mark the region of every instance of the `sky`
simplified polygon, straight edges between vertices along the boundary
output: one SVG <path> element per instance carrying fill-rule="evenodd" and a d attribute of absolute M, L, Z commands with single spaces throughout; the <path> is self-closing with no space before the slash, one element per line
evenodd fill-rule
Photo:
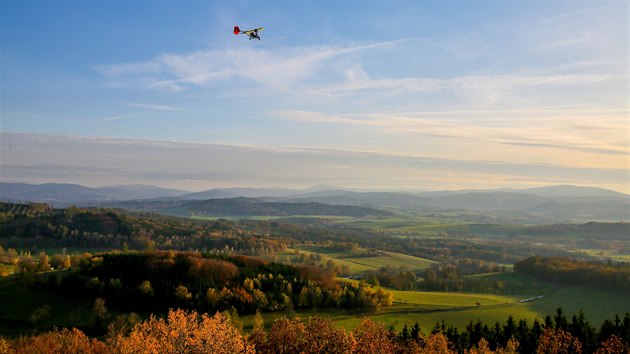
<path fill-rule="evenodd" d="M 75 183 L 93 187 L 126 184 L 148 184 L 191 191 L 230 187 L 272 187 L 305 188 L 320 184 L 346 188 L 390 190 L 439 190 L 536 187 L 560 184 L 592 186 L 630 193 L 629 51 L 629 3 L 625 1 L 159 1 L 7 0 L 0 2 L 1 49 L 0 68 L 0 182 L 47 183 Z M 260 41 L 232 33 L 236 24 L 242 29 L 263 27 Z"/>

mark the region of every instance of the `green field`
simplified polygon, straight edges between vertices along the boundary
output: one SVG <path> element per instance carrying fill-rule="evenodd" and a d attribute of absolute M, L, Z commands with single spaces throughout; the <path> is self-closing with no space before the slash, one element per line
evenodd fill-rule
<path fill-rule="evenodd" d="M 408 267 L 410 270 L 419 271 L 429 268 L 435 262 L 430 260 L 400 253 L 392 252 L 379 251 L 379 255 L 374 257 L 357 257 L 369 251 L 366 249 L 360 248 L 353 251 L 335 251 L 325 247 L 306 245 L 298 245 L 294 247 L 304 253 L 309 254 L 313 253 L 322 255 L 322 264 L 325 264 L 331 258 L 338 266 L 347 265 L 352 273 L 358 273 L 366 270 L 377 269 L 387 266 L 396 267 Z"/>

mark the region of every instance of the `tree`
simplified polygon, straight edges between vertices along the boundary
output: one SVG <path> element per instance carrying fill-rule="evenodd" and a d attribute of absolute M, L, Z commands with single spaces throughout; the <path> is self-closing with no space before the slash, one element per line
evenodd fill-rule
<path fill-rule="evenodd" d="M 347 333 L 345 329 L 335 327 L 331 320 L 319 318 L 311 318 L 306 325 L 305 330 L 305 346 L 304 351 L 307 353 L 326 353 L 333 354 L 338 353 L 340 354 L 352 352 L 356 345 L 356 341 L 352 333 Z"/>
<path fill-rule="evenodd" d="M 580 353 L 582 350 L 582 346 L 579 340 L 561 328 L 556 329 L 552 328 L 547 328 L 543 333 L 539 340 L 539 343 L 536 352 L 538 354 L 565 354 Z"/>
<path fill-rule="evenodd" d="M 96 328 L 103 328 L 108 316 L 107 309 L 105 305 L 105 299 L 101 298 L 97 298 L 94 303 L 92 314 L 92 322 Z"/>
<path fill-rule="evenodd" d="M 291 320 L 286 318 L 275 320 L 267 335 L 266 342 L 256 344 L 256 349 L 263 353 L 275 353 L 279 354 L 292 353 L 299 353 L 304 350 L 305 342 L 305 326 L 300 320 Z"/>
<path fill-rule="evenodd" d="M 58 353 L 73 354 L 88 354 L 107 353 L 108 351 L 104 343 L 96 339 L 91 339 L 82 332 L 76 328 L 71 330 L 67 329 L 60 330 L 56 329 L 38 336 L 19 339 L 16 345 L 16 353 L 25 354 L 54 354 Z M 8 354 L 12 351 L 6 351 Z"/>
<path fill-rule="evenodd" d="M 124 354 L 149 353 L 208 353 L 227 354 L 238 353 L 251 354 L 255 353 L 253 345 L 246 343 L 238 330 L 224 317 L 218 313 L 211 317 L 206 314 L 200 315 L 195 312 L 187 312 L 183 310 L 170 310 L 166 319 L 159 318 L 152 316 L 147 320 L 136 325 L 128 335 L 117 334 L 107 339 L 111 352 Z"/>
<path fill-rule="evenodd" d="M 262 315 L 259 309 L 257 309 L 255 315 L 253 319 L 253 329 L 254 331 L 259 330 L 264 330 L 264 320 Z"/>
<path fill-rule="evenodd" d="M 360 323 L 352 332 L 352 333 L 356 339 L 356 353 L 362 354 L 383 353 L 389 353 L 394 352 L 396 346 L 393 340 L 393 335 L 383 324 L 377 323 L 365 317 Z"/>
<path fill-rule="evenodd" d="M 183 285 L 180 285 L 176 287 L 175 292 L 175 296 L 179 299 L 182 304 L 186 304 L 192 299 L 192 295 L 189 291 L 187 287 Z"/>
<path fill-rule="evenodd" d="M 614 335 L 601 343 L 600 347 L 596 350 L 595 354 L 626 354 L 630 352 L 630 348 L 622 339 Z"/>
<path fill-rule="evenodd" d="M 154 294 L 154 290 L 150 282 L 151 281 L 145 280 L 138 286 L 138 290 L 140 293 L 141 294 L 145 296 L 153 296 Z"/>
<path fill-rule="evenodd" d="M 42 271 L 49 271 L 51 268 L 48 255 L 44 252 L 43 251 L 39 253 L 38 258 L 38 263 L 37 270 Z"/>
<path fill-rule="evenodd" d="M 447 354 L 456 353 L 450 349 L 448 338 L 441 332 L 437 332 L 432 334 L 427 338 L 425 346 L 420 353 L 433 354 Z"/>

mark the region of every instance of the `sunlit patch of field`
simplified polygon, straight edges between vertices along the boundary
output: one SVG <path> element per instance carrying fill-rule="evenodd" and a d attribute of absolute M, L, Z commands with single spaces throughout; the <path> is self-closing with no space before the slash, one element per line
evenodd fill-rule
<path fill-rule="evenodd" d="M 388 266 L 395 267 L 407 267 L 412 270 L 423 270 L 428 268 L 436 262 L 426 259 L 394 252 L 378 251 L 378 256 L 368 257 L 360 257 L 370 250 L 361 248 L 354 250 L 340 251 L 324 247 L 308 245 L 299 245 L 295 247 L 302 252 L 309 253 L 316 253 L 322 255 L 322 258 L 331 259 L 338 265 L 346 265 L 354 272 L 358 272 L 371 269 L 377 269 Z"/>

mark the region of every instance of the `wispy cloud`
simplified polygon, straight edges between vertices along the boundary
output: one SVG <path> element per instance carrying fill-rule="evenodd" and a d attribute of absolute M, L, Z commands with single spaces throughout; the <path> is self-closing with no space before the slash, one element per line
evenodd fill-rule
<path fill-rule="evenodd" d="M 334 114 L 312 111 L 269 111 L 268 115 L 277 119 L 288 120 L 302 123 L 344 125 L 382 132 L 398 133 L 410 137 L 430 136 L 451 139 L 462 139 L 483 144 L 508 145 L 526 147 L 543 147 L 547 149 L 560 149 L 595 154 L 618 155 L 623 156 L 630 153 L 627 131 L 627 108 L 609 108 L 580 104 L 536 107 L 500 110 L 466 110 L 411 112 Z M 597 117 L 598 121 L 593 121 L 593 117 Z"/>
<path fill-rule="evenodd" d="M 125 106 L 139 108 L 152 110 L 165 111 L 182 111 L 183 109 L 177 107 L 166 105 L 155 104 L 135 103 L 124 103 Z"/>
<path fill-rule="evenodd" d="M 130 118 L 135 117 L 141 115 L 139 114 L 127 114 L 125 115 L 119 115 L 113 116 L 97 119 L 94 121 L 98 122 L 113 121 L 117 120 L 121 120 Z"/>
<path fill-rule="evenodd" d="M 405 93 L 447 90 L 464 95 L 475 93 L 475 96 L 484 97 L 504 96 L 518 89 L 537 87 L 569 87 L 579 85 L 588 85 L 600 83 L 620 83 L 627 81 L 627 77 L 609 74 L 602 74 L 582 75 L 573 74 L 569 75 L 484 75 L 466 76 L 443 79 L 429 78 L 402 78 L 370 79 L 364 74 L 360 80 L 355 79 L 322 86 L 308 90 L 312 94 L 335 96 L 353 94 L 360 92 L 380 91 Z"/>
<path fill-rule="evenodd" d="M 247 48 L 247 49 L 204 50 L 181 54 L 168 53 L 159 55 L 145 62 L 138 62 L 95 66 L 98 72 L 107 77 L 117 85 L 138 85 L 147 89 L 162 90 L 179 92 L 191 87 L 207 86 L 215 82 L 235 78 L 241 78 L 269 87 L 283 90 L 313 75 L 328 60 L 370 50 L 383 50 L 402 43 L 405 39 L 391 41 L 347 46 L 318 46 L 277 48 L 273 50 Z"/>

